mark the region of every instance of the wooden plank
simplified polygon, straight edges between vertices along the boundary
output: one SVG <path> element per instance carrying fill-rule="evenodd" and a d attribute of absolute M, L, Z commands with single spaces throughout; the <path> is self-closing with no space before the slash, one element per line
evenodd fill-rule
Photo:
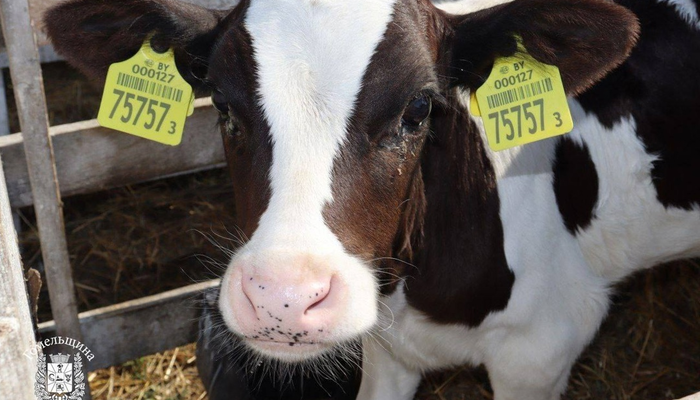
<path fill-rule="evenodd" d="M 88 365 L 89 370 L 101 369 L 141 357 L 177 347 L 196 341 L 198 316 L 200 307 L 197 302 L 201 300 L 201 292 L 219 286 L 220 280 L 213 280 L 119 304 L 89 311 L 79 314 L 84 336 L 84 344 L 95 354 L 95 358 Z M 55 334 L 55 324 L 51 321 L 38 325 L 44 339 Z"/>
<path fill-rule="evenodd" d="M 36 372 L 36 358 L 31 354 L 34 347 L 34 336 L 25 286 L 21 261 L 17 244 L 17 237 L 13 227 L 12 217 L 3 173 L 0 167 L 0 298 L 2 302 L 0 309 L 0 366 L 0 386 L 3 398 L 23 400 L 35 400 L 33 384 Z"/>
<path fill-rule="evenodd" d="M 43 82 L 36 43 L 30 21 L 27 0 L 0 0 L 0 15 L 10 61 L 10 67 L 23 135 L 30 180 L 35 201 L 35 209 L 53 316 L 57 322 L 57 330 L 60 335 L 80 340 L 81 336 L 70 264 L 68 255 L 61 202 L 58 187 L 52 147 L 48 129 L 47 109 L 43 89 Z"/>
<path fill-rule="evenodd" d="M 217 113 L 211 106 L 211 99 L 197 99 L 195 103 L 195 112 L 187 121 L 182 143 L 174 148 L 130 135 L 103 128 L 94 120 L 52 127 L 50 131 L 54 149 L 59 184 L 62 196 L 80 194 L 217 167 L 226 165 L 222 142 L 216 124 Z M 21 207 L 33 204 L 33 199 L 21 133 L 0 137 L 0 153 L 4 158 L 10 200 L 13 207 Z"/>
<path fill-rule="evenodd" d="M 41 45 L 38 50 L 40 63 L 46 63 L 58 61 L 62 61 L 63 57 L 56 53 L 52 45 L 47 43 L 48 44 Z M 4 47 L 0 47 L 0 68 L 5 68 L 9 67 L 9 58 L 6 52 L 6 49 Z M 41 38 L 42 34 L 37 33 L 37 37 Z"/>

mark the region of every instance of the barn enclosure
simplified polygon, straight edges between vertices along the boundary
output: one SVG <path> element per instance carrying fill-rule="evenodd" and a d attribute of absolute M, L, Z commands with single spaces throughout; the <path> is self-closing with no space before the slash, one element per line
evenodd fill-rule
<path fill-rule="evenodd" d="M 0 366 L 0 398 L 33 400 L 36 359 L 24 355 L 37 339 L 60 335 L 82 341 L 96 356 L 87 366 L 94 399 L 203 399 L 206 395 L 196 381 L 193 364 L 198 310 L 196 303 L 202 291 L 216 287 L 221 266 L 237 238 L 235 227 L 226 224 L 234 213 L 219 132 L 215 126 L 216 114 L 208 98 L 197 99 L 180 146 L 170 147 L 100 127 L 95 119 L 101 92 L 62 62 L 41 31 L 41 14 L 58 0 L 0 0 L 3 34 L 0 50 L 0 197 Z M 640 274 L 620 287 L 610 314 L 598 338 L 575 365 L 565 399 L 676 399 L 700 390 L 700 264 L 687 260 Z M 416 398 L 423 400 L 491 399 L 492 395 L 484 369 L 465 368 L 428 375 Z M 226 8 L 231 0 L 185 0 L 212 8 Z M 29 267 L 41 271 L 43 290 L 37 293 L 36 276 L 27 273 Z M 35 294 L 38 298 L 38 332 L 32 325 Z"/>
<path fill-rule="evenodd" d="M 19 364 L 19 369 L 3 368 L 10 375 L 0 374 L 2 385 L 16 384 L 9 387 L 12 399 L 34 399 L 33 382 L 36 361 L 24 356 L 32 329 L 27 296 L 21 284 L 24 280 L 13 226 L 21 227 L 19 208 L 33 206 L 41 245 L 41 262 L 50 299 L 52 320 L 40 323 L 37 328 L 42 338 L 58 335 L 81 341 L 98 356 L 88 366 L 89 371 L 102 368 L 191 342 L 195 339 L 196 313 L 192 300 L 201 291 L 219 284 L 216 280 L 191 285 L 156 295 L 79 313 L 64 226 L 62 197 L 92 192 L 222 166 L 223 151 L 218 133 L 213 123 L 214 114 L 208 100 L 196 100 L 194 113 L 188 121 L 183 143 L 177 147 L 165 146 L 100 128 L 95 120 L 50 127 L 40 64 L 60 60 L 41 32 L 41 16 L 46 9 L 59 1 L 6 0 L 0 3 L 4 41 L 0 67 L 9 67 L 22 133 L 11 134 L 4 80 L 0 80 L 0 134 L 0 147 L 4 176 L 0 181 L 0 201 L 2 221 L 2 303 L 9 305 L 0 316 L 2 327 L 0 331 L 0 358 L 6 365 Z M 225 6 L 225 1 L 198 1 L 211 8 Z"/>

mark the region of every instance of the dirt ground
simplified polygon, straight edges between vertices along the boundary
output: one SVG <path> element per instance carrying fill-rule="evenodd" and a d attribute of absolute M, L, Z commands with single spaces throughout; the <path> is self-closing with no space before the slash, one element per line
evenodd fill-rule
<path fill-rule="evenodd" d="M 232 237 L 226 228 L 233 214 L 232 189 L 225 171 L 214 170 L 177 178 L 136 185 L 65 199 L 65 220 L 79 306 L 82 311 L 157 293 L 217 276 L 221 272 L 202 260 L 210 257 L 221 262 L 227 261 L 221 248 L 232 248 Z M 700 390 L 700 265 L 693 261 L 683 261 L 638 274 L 618 288 L 612 309 L 597 338 L 583 354 L 573 370 L 565 399 L 670 399 L 683 397 Z M 193 344 L 88 374 L 94 399 L 206 399 L 206 394 L 197 376 Z M 95 117 L 100 96 L 80 75 L 61 63 L 44 65 L 45 79 L 51 121 L 54 125 Z M 419 391 L 419 400 L 491 399 L 492 395 L 484 369 L 463 368 L 429 375 Z M 21 209 L 23 228 L 20 238 L 25 266 L 43 270 L 33 210 Z M 39 316 L 42 321 L 51 318 L 47 291 L 41 293 Z M 15 117 L 13 131 L 19 131 Z"/>

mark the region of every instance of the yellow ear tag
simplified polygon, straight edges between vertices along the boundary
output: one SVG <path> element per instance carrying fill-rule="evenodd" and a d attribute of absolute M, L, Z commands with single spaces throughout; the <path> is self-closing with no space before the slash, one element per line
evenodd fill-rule
<path fill-rule="evenodd" d="M 485 129 L 490 147 L 494 152 L 568 133 L 573 129 L 573 123 L 558 67 L 541 63 L 528 54 L 523 46 L 519 44 L 519 51 L 515 55 L 497 59 L 487 80 L 472 96 L 470 109 L 472 114 L 482 116 Z"/>
<path fill-rule="evenodd" d="M 97 120 L 101 126 L 113 129 L 172 146 L 178 145 L 181 141 L 186 117 L 192 113 L 194 96 L 191 86 L 184 80 L 177 70 L 172 49 L 162 53 L 155 52 L 150 45 L 150 38 L 147 38 L 138 53 L 128 60 L 110 65 Z"/>

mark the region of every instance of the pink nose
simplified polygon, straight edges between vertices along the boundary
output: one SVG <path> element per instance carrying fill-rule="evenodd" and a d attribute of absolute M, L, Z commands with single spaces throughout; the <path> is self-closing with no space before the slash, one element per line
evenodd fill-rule
<path fill-rule="evenodd" d="M 240 304 L 235 307 L 238 311 L 238 318 L 245 335 L 250 339 L 288 343 L 291 347 L 295 344 L 314 343 L 318 337 L 323 335 L 324 328 L 328 326 L 333 316 L 332 311 L 335 302 L 333 294 L 332 276 L 308 278 L 299 281 L 291 282 L 283 276 L 273 279 L 254 276 L 242 275 L 241 288 L 243 297 L 247 300 L 248 305 Z M 245 312 L 242 308 L 248 308 Z"/>

